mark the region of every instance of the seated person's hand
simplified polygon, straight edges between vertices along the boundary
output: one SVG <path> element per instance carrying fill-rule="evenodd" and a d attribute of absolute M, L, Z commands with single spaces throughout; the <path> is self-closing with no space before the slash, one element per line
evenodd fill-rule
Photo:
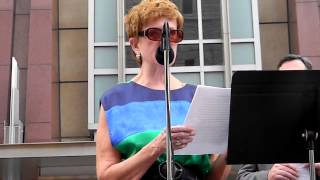
<path fill-rule="evenodd" d="M 298 174 L 297 169 L 291 165 L 287 164 L 274 164 L 270 170 L 268 174 L 268 180 L 297 180 L 299 175 Z"/>
<path fill-rule="evenodd" d="M 316 176 L 320 176 L 320 163 L 315 163 L 315 170 Z M 309 168 L 309 164 L 306 164 L 305 167 L 308 168 Z"/>
<path fill-rule="evenodd" d="M 315 167 L 316 175 L 319 176 L 320 176 L 320 163 L 315 163 Z"/>

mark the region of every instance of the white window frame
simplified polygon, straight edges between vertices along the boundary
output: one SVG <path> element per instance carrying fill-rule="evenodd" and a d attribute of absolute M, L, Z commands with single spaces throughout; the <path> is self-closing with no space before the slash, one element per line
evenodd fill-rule
<path fill-rule="evenodd" d="M 200 66 L 188 66 L 172 67 L 170 71 L 173 73 L 184 73 L 195 72 L 200 73 L 200 84 L 205 85 L 205 73 L 212 72 L 224 72 L 225 87 L 230 87 L 232 74 L 234 71 L 247 70 L 262 70 L 261 55 L 260 38 L 258 12 L 258 0 L 251 0 L 253 24 L 253 38 L 241 39 L 231 39 L 229 19 L 229 0 L 220 0 L 221 8 L 221 21 L 222 35 L 221 39 L 203 39 L 202 19 L 201 0 L 196 0 L 197 4 L 198 28 L 198 40 L 184 40 L 179 44 L 184 45 L 195 44 L 199 45 L 199 54 Z M 132 75 L 138 73 L 139 68 L 126 68 L 125 61 L 125 46 L 130 44 L 125 42 L 124 21 L 123 23 L 124 15 L 124 0 L 117 0 L 117 18 L 118 38 L 118 42 L 114 43 L 106 42 L 94 42 L 94 11 L 95 0 L 90 0 L 88 3 L 88 75 L 88 130 L 97 130 L 97 123 L 94 119 L 94 77 L 98 75 L 118 75 L 118 82 L 122 82 L 126 81 L 126 75 Z M 118 69 L 94 69 L 94 51 L 95 47 L 118 47 Z M 231 58 L 231 43 L 253 43 L 254 47 L 255 60 L 255 64 L 241 65 L 232 65 Z M 204 44 L 211 44 L 213 43 L 222 44 L 224 53 L 223 52 L 224 65 L 218 65 L 204 66 Z"/>

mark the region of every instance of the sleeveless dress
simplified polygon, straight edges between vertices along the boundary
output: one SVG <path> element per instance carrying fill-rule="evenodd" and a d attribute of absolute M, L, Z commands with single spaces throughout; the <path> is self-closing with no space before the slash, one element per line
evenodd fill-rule
<path fill-rule="evenodd" d="M 164 90 L 154 90 L 131 81 L 129 82 L 119 84 L 104 93 L 101 99 L 101 103 L 105 112 L 107 118 L 107 122 L 112 145 L 120 152 L 123 159 L 126 159 L 135 154 L 143 147 L 151 141 L 164 130 L 166 126 L 165 99 Z M 170 104 L 171 112 L 171 126 L 179 125 L 183 124 L 188 110 L 196 89 L 194 85 L 187 84 L 183 87 L 175 90 L 171 90 L 171 100 Z M 185 166 L 194 166 L 205 175 L 210 171 L 211 167 L 210 155 L 175 155 L 174 160 Z M 161 163 L 166 161 L 165 153 L 159 156 L 156 163 Z"/>

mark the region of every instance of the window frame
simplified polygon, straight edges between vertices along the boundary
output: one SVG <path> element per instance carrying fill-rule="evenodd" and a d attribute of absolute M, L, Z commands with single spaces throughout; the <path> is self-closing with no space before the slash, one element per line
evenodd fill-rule
<path fill-rule="evenodd" d="M 198 30 L 198 39 L 190 40 L 184 40 L 180 43 L 181 45 L 196 44 L 199 46 L 199 54 L 200 66 L 182 66 L 169 68 L 172 73 L 180 73 L 197 72 L 200 76 L 200 84 L 205 85 L 205 73 L 216 72 L 220 72 L 224 73 L 224 87 L 230 87 L 231 83 L 231 78 L 234 71 L 249 70 L 262 70 L 261 55 L 260 38 L 258 12 L 258 0 L 251 0 L 251 4 L 253 27 L 253 38 L 247 38 L 237 39 L 231 38 L 230 32 L 229 9 L 229 4 L 231 0 L 220 0 L 221 12 L 221 21 L 222 35 L 221 39 L 203 39 L 202 10 L 201 0 L 193 0 L 193 3 L 197 2 Z M 126 75 L 133 75 L 138 73 L 139 68 L 126 68 L 125 59 L 126 61 L 125 46 L 129 45 L 129 43 L 125 41 L 124 22 L 125 0 L 117 0 L 117 42 L 95 42 L 94 37 L 95 27 L 94 20 L 95 9 L 94 11 L 95 0 L 90 0 L 88 3 L 88 130 L 96 130 L 98 125 L 98 118 L 95 122 L 94 101 L 95 96 L 94 93 L 94 80 L 95 76 L 104 75 L 118 75 L 118 83 L 127 81 Z M 95 47 L 117 47 L 118 59 L 118 65 L 117 69 L 106 69 L 104 68 L 94 69 L 94 53 Z M 255 64 L 237 65 L 232 65 L 231 46 L 234 43 L 253 43 L 254 49 Z M 207 44 L 216 44 L 214 43 L 222 44 L 223 56 L 222 54 L 224 65 L 204 65 L 204 45 Z M 186 16 L 187 19 L 190 16 Z"/>

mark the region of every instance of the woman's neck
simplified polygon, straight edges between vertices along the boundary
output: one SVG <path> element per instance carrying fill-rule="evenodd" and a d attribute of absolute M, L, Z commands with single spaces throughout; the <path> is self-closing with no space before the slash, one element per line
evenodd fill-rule
<path fill-rule="evenodd" d="M 152 89 L 163 90 L 165 89 L 164 82 L 164 73 L 163 66 L 160 67 L 160 69 L 158 65 L 158 67 L 150 68 L 145 68 L 141 67 L 138 73 L 132 80 L 133 81 L 139 84 Z M 184 83 L 183 83 L 177 79 L 172 75 L 170 75 L 170 88 L 171 90 L 178 89 L 184 86 Z"/>

